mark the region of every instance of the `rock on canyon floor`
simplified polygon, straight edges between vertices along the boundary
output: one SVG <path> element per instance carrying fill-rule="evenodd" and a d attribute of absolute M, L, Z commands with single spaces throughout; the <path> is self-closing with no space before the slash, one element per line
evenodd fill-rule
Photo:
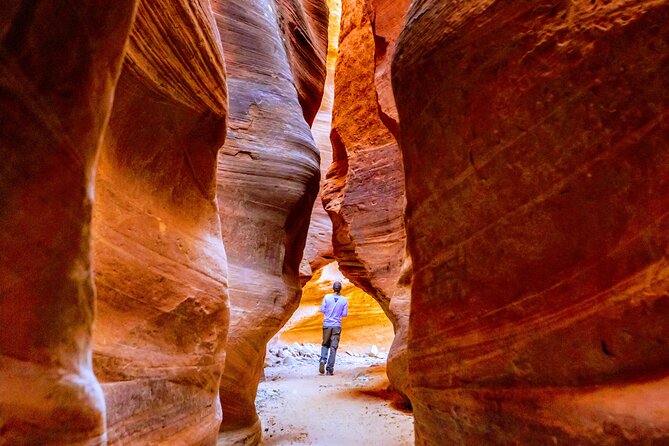
<path fill-rule="evenodd" d="M 287 363 L 270 366 L 265 369 L 265 379 L 259 386 L 256 405 L 263 426 L 263 446 L 303 445 L 334 446 L 365 446 L 391 446 L 410 445 L 414 443 L 413 420 L 412 414 L 398 406 L 393 397 L 387 390 L 388 380 L 385 371 L 385 358 L 353 355 L 341 351 L 338 356 L 334 376 L 318 375 L 318 359 L 300 357 Z"/>

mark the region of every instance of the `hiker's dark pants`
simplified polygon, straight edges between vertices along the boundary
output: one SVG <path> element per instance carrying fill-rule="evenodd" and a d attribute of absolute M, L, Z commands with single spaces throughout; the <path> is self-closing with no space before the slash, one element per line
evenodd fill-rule
<path fill-rule="evenodd" d="M 323 339 L 320 362 L 322 363 L 326 363 L 326 370 L 332 373 L 334 369 L 335 359 L 341 332 L 341 327 L 323 327 Z"/>

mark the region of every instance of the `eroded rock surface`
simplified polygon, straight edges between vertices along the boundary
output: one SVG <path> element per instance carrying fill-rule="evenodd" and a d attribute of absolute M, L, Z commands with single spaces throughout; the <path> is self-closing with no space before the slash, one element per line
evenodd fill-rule
<path fill-rule="evenodd" d="M 221 419 L 218 388 L 224 360 L 223 349 L 228 322 L 225 251 L 222 243 L 216 196 L 216 157 L 225 137 L 227 106 L 224 66 L 219 37 L 208 1 L 140 1 L 115 99 L 111 118 L 103 140 L 96 177 L 93 224 L 95 281 L 98 295 L 98 312 L 94 334 L 94 366 L 105 393 L 110 444 L 136 445 L 157 444 L 214 444 Z"/>
<path fill-rule="evenodd" d="M 669 306 L 669 113 L 669 1 L 626 1 L 518 2 L 484 1 L 443 2 L 427 0 L 413 3 L 393 61 L 393 85 L 398 110 L 407 183 L 408 245 L 414 264 L 409 348 L 417 444 L 660 444 L 669 440 L 669 424 L 661 406 L 667 397 Z"/>
<path fill-rule="evenodd" d="M 89 255 L 93 171 L 100 138 L 109 115 L 114 90 L 135 8 L 135 1 L 122 0 L 111 3 L 101 1 L 35 2 L 11 0 L 2 4 L 0 16 L 0 154 L 3 160 L 0 170 L 0 445 L 90 445 L 103 443 L 105 436 L 105 408 L 101 389 L 92 372 L 91 359 L 91 333 L 94 314 L 94 294 Z"/>
<path fill-rule="evenodd" d="M 213 4 L 226 55 L 230 96 L 230 126 L 228 138 L 219 158 L 218 171 L 218 195 L 224 239 L 228 256 L 231 308 L 231 320 L 226 367 L 221 384 L 221 391 L 224 416 L 222 430 L 228 432 L 249 428 L 257 440 L 260 434 L 254 403 L 255 394 L 262 371 L 266 344 L 290 316 L 300 301 L 300 287 L 298 271 L 309 223 L 310 212 L 318 189 L 318 155 L 300 101 L 295 79 L 307 77 L 302 71 L 294 76 L 294 62 L 283 43 L 279 19 L 289 14 L 282 2 L 265 0 L 251 3 L 243 1 L 218 1 Z M 325 56 L 324 51 L 318 64 L 304 65 L 299 69 L 321 72 L 313 78 L 324 78 Z M 319 35 L 312 35 L 309 39 L 316 41 Z M 300 33 L 307 32 L 308 28 L 301 28 Z"/>
<path fill-rule="evenodd" d="M 400 152 L 395 138 L 384 121 L 385 117 L 378 100 L 379 95 L 391 93 L 387 88 L 377 91 L 376 57 L 377 51 L 370 6 L 365 2 L 344 0 L 342 4 L 341 34 L 335 80 L 335 94 L 332 127 L 333 163 L 329 171 L 323 194 L 324 205 L 332 220 L 334 253 L 342 271 L 351 281 L 377 299 L 395 327 L 396 337 L 388 365 L 388 374 L 394 387 L 404 393 L 408 394 L 405 352 L 409 297 L 407 278 L 410 263 L 405 253 L 404 210 L 404 183 Z"/>

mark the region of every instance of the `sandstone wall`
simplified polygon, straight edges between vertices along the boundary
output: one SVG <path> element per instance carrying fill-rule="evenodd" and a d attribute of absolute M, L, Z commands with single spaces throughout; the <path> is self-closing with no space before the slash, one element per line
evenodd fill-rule
<path fill-rule="evenodd" d="M 3 160 L 0 173 L 0 445 L 98 445 L 105 440 L 105 407 L 101 389 L 92 372 L 91 359 L 91 333 L 94 314 L 94 294 L 89 256 L 90 228 L 94 166 L 100 138 L 109 115 L 115 86 L 120 70 L 124 48 L 135 10 L 135 1 L 120 0 L 109 4 L 103 1 L 37 2 L 11 0 L 2 4 L 0 18 L 0 154 Z"/>
<path fill-rule="evenodd" d="M 668 393 L 669 247 L 669 45 L 669 1 L 544 1 L 538 2 L 482 1 L 443 2 L 428 0 L 413 3 L 393 61 L 393 87 L 399 113 L 401 141 L 406 176 L 408 245 L 414 265 L 409 346 L 417 444 L 563 444 L 604 445 L 659 444 L 669 440 L 665 401 Z"/>
<path fill-rule="evenodd" d="M 405 253 L 404 211 L 404 182 L 400 151 L 395 138 L 384 121 L 386 117 L 378 98 L 391 93 L 387 88 L 377 90 L 376 58 L 382 59 L 375 41 L 373 11 L 368 3 L 344 0 L 342 4 L 342 15 L 339 54 L 335 71 L 335 91 L 331 137 L 334 161 L 328 173 L 323 192 L 324 205 L 332 220 L 334 253 L 344 275 L 378 301 L 395 327 L 396 337 L 388 364 L 388 372 L 392 385 L 403 393 L 408 394 L 405 351 L 409 296 L 408 282 L 410 263 Z"/>
<path fill-rule="evenodd" d="M 266 344 L 290 316 L 300 301 L 300 287 L 298 272 L 313 202 L 318 189 L 318 155 L 305 116 L 314 113 L 302 110 L 299 94 L 303 78 L 324 79 L 325 51 L 316 58 L 294 59 L 284 45 L 280 23 L 293 13 L 283 2 L 265 0 L 251 3 L 243 1 L 216 1 L 214 7 L 225 50 L 230 96 L 230 126 L 228 138 L 219 158 L 218 171 L 218 196 L 225 244 L 228 253 L 231 307 L 231 319 L 227 361 L 221 387 L 224 418 L 221 430 L 230 432 L 246 430 L 251 442 L 259 440 L 260 430 L 254 404 L 256 390 L 263 368 Z M 292 30 L 298 37 L 314 42 L 325 38 L 325 34 L 310 34 L 310 26 Z M 307 12 L 316 4 L 305 3 Z M 317 105 L 321 98 L 308 98 Z M 312 47 L 325 48 L 323 42 Z"/>
<path fill-rule="evenodd" d="M 98 313 L 94 333 L 94 367 L 106 395 L 110 444 L 167 444 L 177 445 L 214 444 L 221 419 L 218 389 L 224 359 L 223 350 L 228 322 L 226 264 L 216 200 L 216 156 L 225 138 L 227 99 L 222 52 L 209 1 L 142 0 L 139 5 L 109 124 L 103 140 L 96 174 L 93 234 L 95 281 L 98 297 Z"/>

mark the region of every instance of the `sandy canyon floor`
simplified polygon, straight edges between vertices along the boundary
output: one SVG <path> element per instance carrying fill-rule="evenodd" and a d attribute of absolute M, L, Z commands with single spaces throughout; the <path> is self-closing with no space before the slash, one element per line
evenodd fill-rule
<path fill-rule="evenodd" d="M 397 404 L 393 395 L 386 391 L 388 382 L 385 371 L 385 361 L 383 357 L 356 356 L 340 351 L 337 360 L 334 376 L 319 375 L 318 370 L 318 359 L 312 355 L 317 346 L 306 349 L 301 355 L 290 349 L 289 357 L 265 368 L 265 381 L 260 383 L 256 404 L 263 428 L 263 446 L 301 445 L 336 446 L 389 446 L 410 445 L 414 443 L 412 414 Z"/>

